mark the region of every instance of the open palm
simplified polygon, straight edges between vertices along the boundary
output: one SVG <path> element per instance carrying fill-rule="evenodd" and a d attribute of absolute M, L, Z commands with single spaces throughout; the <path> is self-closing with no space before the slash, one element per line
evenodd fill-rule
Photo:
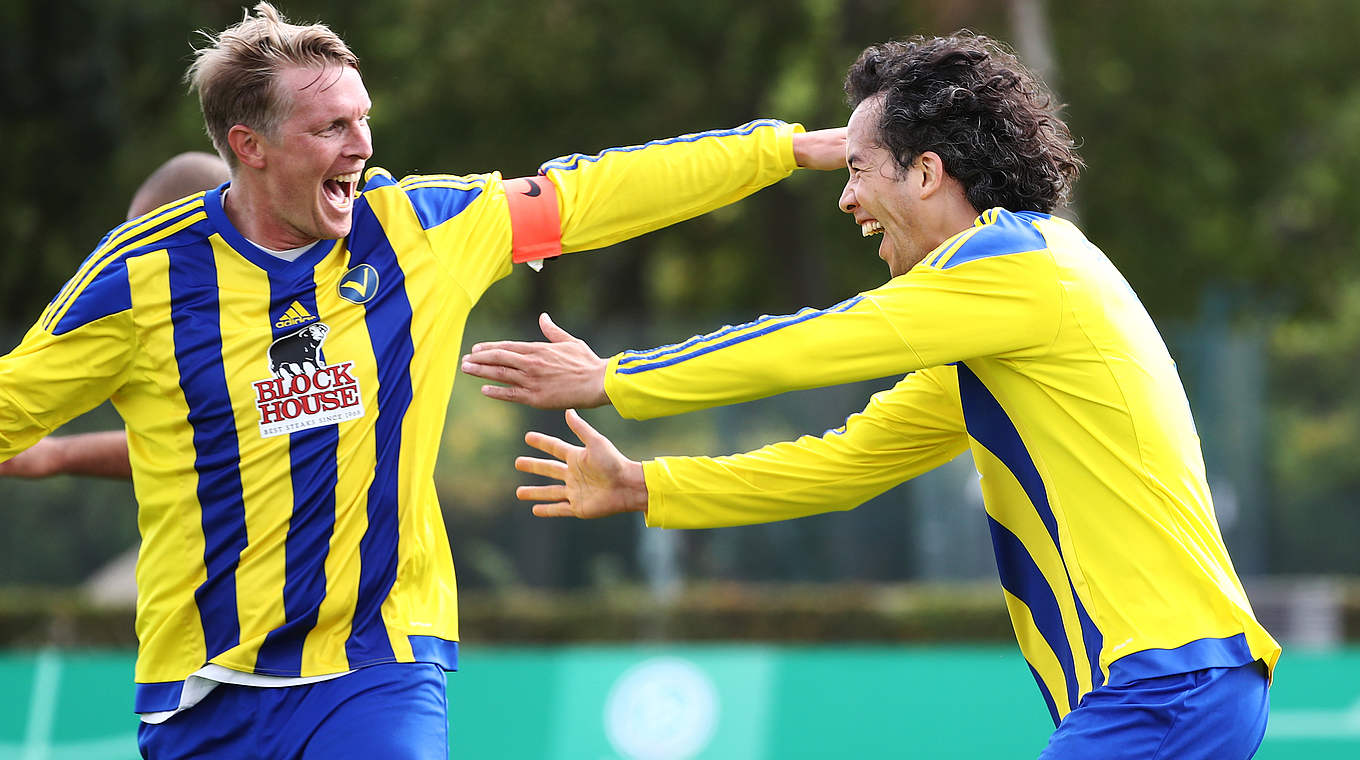
<path fill-rule="evenodd" d="M 540 517 L 572 517 L 592 519 L 630 511 L 646 511 L 647 493 L 641 464 L 626 457 L 607 439 L 582 419 L 575 410 L 566 410 L 567 424 L 584 445 L 578 446 L 540 432 L 528 432 L 525 437 L 525 443 L 555 458 L 517 457 L 514 464 L 519 471 L 555 479 L 559 483 L 517 487 L 516 494 L 520 500 L 538 502 L 533 507 L 533 514 Z"/>

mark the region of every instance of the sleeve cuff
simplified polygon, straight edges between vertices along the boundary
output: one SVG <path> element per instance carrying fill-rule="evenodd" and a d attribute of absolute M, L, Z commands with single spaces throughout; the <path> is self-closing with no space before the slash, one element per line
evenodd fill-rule
<path fill-rule="evenodd" d="M 656 528 L 667 528 L 664 495 L 660 487 L 665 465 L 658 460 L 643 461 L 644 475 L 648 491 L 648 506 L 645 516 L 645 523 L 647 527 Z"/>
<path fill-rule="evenodd" d="M 801 123 L 787 123 L 779 127 L 777 132 L 780 143 L 780 149 L 779 153 L 783 161 L 783 168 L 787 173 L 791 173 L 799 169 L 793 150 L 793 135 L 807 131 Z"/>
<path fill-rule="evenodd" d="M 606 395 L 610 403 L 621 418 L 639 420 L 644 418 L 637 415 L 630 407 L 630 401 L 623 382 L 618 379 L 617 371 L 619 363 L 622 357 L 622 353 L 610 357 L 605 370 L 604 385 Z"/>

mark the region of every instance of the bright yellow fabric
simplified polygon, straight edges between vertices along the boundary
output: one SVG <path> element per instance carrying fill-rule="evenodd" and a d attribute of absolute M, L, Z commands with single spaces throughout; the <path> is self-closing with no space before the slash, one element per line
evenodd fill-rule
<path fill-rule="evenodd" d="M 970 448 L 978 467 L 999 565 L 1018 640 L 1059 718 L 1095 683 L 1264 660 L 1273 667 L 1281 649 L 1256 620 L 1221 539 L 1209 494 L 1198 439 L 1175 365 L 1142 305 L 1112 264 L 1068 222 L 1050 216 L 992 209 L 905 274 L 832 308 L 758 320 L 660 349 L 623 353 L 610 359 L 605 391 L 623 416 L 644 418 L 757 398 L 788 390 L 909 373 L 836 431 L 726 457 L 666 457 L 644 464 L 650 496 L 648 525 L 672 528 L 702 528 L 763 522 L 851 507 Z"/>
<path fill-rule="evenodd" d="M 501 175 L 421 175 L 397 180 L 375 167 L 355 205 L 353 232 L 342 241 L 322 241 L 291 263 L 271 256 L 242 238 L 223 213 L 220 190 L 199 194 L 116 228 L 69 282 L 18 348 L 0 360 L 0 458 L 11 456 L 77 414 L 110 397 L 126 421 L 143 544 L 138 566 L 138 711 L 174 710 L 184 678 L 209 662 L 237 671 L 278 676 L 321 676 L 379 662 L 420 660 L 456 667 L 458 628 L 454 566 L 432 478 L 466 318 L 483 291 L 511 269 L 511 225 Z M 793 125 L 766 121 L 552 162 L 543 167 L 557 187 L 564 247 L 568 252 L 606 245 L 730 203 L 793 172 Z"/>

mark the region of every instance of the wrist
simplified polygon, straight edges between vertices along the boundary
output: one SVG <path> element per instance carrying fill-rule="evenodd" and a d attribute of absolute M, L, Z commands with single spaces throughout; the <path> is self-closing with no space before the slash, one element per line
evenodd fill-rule
<path fill-rule="evenodd" d="M 627 511 L 640 512 L 646 513 L 649 499 L 649 493 L 646 482 L 644 465 L 639 461 L 628 460 L 624 468 L 623 489 Z"/>
<path fill-rule="evenodd" d="M 57 436 L 49 436 L 40 440 L 33 448 L 33 460 L 36 471 L 30 475 L 34 478 L 49 478 L 66 472 L 68 453 L 69 448 L 65 437 Z"/>
<path fill-rule="evenodd" d="M 610 402 L 606 391 L 605 382 L 608 371 L 608 360 L 601 359 L 593 374 L 595 379 L 593 391 L 592 407 L 598 407 L 608 405 Z"/>
<path fill-rule="evenodd" d="M 795 132 L 791 139 L 793 156 L 795 165 L 799 168 L 807 168 L 810 158 L 806 149 L 808 137 L 806 132 Z"/>

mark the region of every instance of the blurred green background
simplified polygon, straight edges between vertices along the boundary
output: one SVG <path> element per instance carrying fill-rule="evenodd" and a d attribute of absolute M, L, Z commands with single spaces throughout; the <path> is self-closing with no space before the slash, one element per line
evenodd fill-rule
<path fill-rule="evenodd" d="M 773 116 L 816 128 L 845 122 L 842 73 L 864 46 L 890 38 L 971 29 L 1003 39 L 1054 85 L 1087 164 L 1070 214 L 1122 270 L 1160 325 L 1186 382 L 1224 535 L 1264 622 L 1289 645 L 1323 650 L 1360 637 L 1360 508 L 1360 386 L 1352 380 L 1360 355 L 1360 92 L 1355 45 L 1360 5 L 1349 0 L 1134 0 L 685 0 L 453 0 L 283 0 L 278 7 L 295 22 L 326 21 L 357 50 L 373 101 L 374 164 L 394 172 L 531 172 L 548 159 Z M 525 429 L 565 434 L 560 416 L 489 402 L 466 377 L 455 389 L 437 479 L 463 591 L 466 642 L 714 638 L 675 610 L 736 638 L 815 640 L 1007 640 L 974 470 L 961 460 L 849 512 L 745 529 L 657 533 L 625 518 L 590 523 L 535 521 L 513 495 Z M 181 78 L 199 29 L 219 30 L 241 18 L 238 1 L 0 0 L 0 129 L 11 180 L 0 187 L 0 348 L 12 345 L 107 229 L 121 221 L 132 192 L 153 166 L 181 150 L 212 150 Z M 562 257 L 540 274 L 519 270 L 492 289 L 475 311 L 466 340 L 532 337 L 541 310 L 604 353 L 667 342 L 762 314 L 830 305 L 887 278 L 875 248 L 834 205 L 845 176 L 804 172 L 733 207 L 597 254 Z M 131 487 L 118 483 L 60 478 L 2 483 L 5 525 L 0 542 L 0 646 L 130 642 L 125 607 L 90 602 L 91 579 L 127 577 L 107 567 L 137 543 Z M 620 422 L 610 409 L 586 414 L 631 455 L 727 453 L 838 425 L 888 379 L 646 423 Z M 824 602 L 882 588 L 930 597 L 925 626 Z M 62 431 L 105 429 L 119 422 L 102 407 Z M 948 620 L 984 621 L 962 632 Z"/>

